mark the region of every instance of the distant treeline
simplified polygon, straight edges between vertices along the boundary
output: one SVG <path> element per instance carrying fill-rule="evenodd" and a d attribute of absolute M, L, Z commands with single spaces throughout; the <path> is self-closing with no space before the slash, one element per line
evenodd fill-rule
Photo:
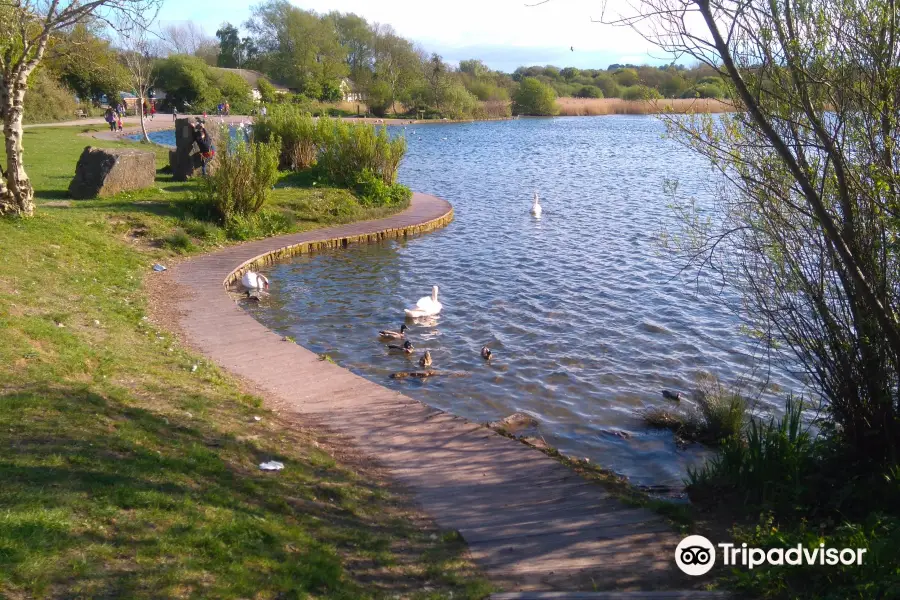
<path fill-rule="evenodd" d="M 167 93 L 165 107 L 191 111 L 211 110 L 226 100 L 234 113 L 253 110 L 249 84 L 234 72 L 220 71 L 214 67 L 243 69 L 261 72 L 265 78 L 251 82 L 267 102 L 291 103 L 314 108 L 346 100 L 365 106 L 373 115 L 401 114 L 426 118 L 441 117 L 455 119 L 504 117 L 513 114 L 557 114 L 556 97 L 642 99 L 663 98 L 723 98 L 725 87 L 712 69 L 671 65 L 659 67 L 615 64 L 603 69 L 545 66 L 520 67 L 510 74 L 492 70 L 479 59 L 469 59 L 454 65 L 397 34 L 390 25 L 370 23 L 356 14 L 335 12 L 322 14 L 301 9 L 284 0 L 268 0 L 252 8 L 250 19 L 240 28 L 224 22 L 212 38 L 194 23 L 170 25 L 157 32 L 155 90 Z M 66 89 L 83 99 L 98 100 L 102 95 L 116 101 L 120 91 L 130 91 L 118 49 L 101 38 L 101 26 L 79 25 L 54 40 L 45 68 L 34 75 L 37 94 L 29 94 L 31 120 L 58 118 L 73 109 L 64 99 Z"/>

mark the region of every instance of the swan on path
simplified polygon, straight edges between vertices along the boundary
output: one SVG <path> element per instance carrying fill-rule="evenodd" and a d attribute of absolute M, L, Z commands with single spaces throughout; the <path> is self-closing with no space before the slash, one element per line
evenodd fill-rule
<path fill-rule="evenodd" d="M 432 293 L 430 297 L 423 297 L 419 299 L 414 307 L 405 309 L 406 316 L 410 318 L 418 318 L 432 316 L 439 314 L 442 309 L 442 305 L 438 300 L 438 294 L 439 288 L 435 285 L 432 289 Z"/>
<path fill-rule="evenodd" d="M 269 287 L 269 280 L 264 276 L 253 271 L 249 271 L 243 275 L 241 281 L 242 285 L 249 291 L 256 290 L 267 290 Z"/>
<path fill-rule="evenodd" d="M 542 213 L 542 208 L 539 203 L 539 199 L 538 194 L 535 190 L 533 201 L 533 205 L 531 209 L 531 213 L 535 218 L 540 218 Z"/>

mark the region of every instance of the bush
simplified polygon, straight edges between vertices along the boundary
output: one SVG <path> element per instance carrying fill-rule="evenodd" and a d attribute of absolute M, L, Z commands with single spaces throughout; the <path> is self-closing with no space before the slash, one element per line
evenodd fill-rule
<path fill-rule="evenodd" d="M 366 169 L 359 174 L 354 190 L 362 206 L 383 206 L 398 205 L 406 203 L 411 199 L 412 193 L 408 187 L 398 183 L 386 184 L 383 179 L 370 169 Z"/>
<path fill-rule="evenodd" d="M 443 92 L 441 105 L 443 114 L 452 119 L 459 119 L 472 118 L 479 105 L 477 97 L 460 84 L 452 84 Z"/>
<path fill-rule="evenodd" d="M 720 85 L 713 83 L 700 83 L 697 85 L 692 87 L 682 94 L 683 98 L 723 98 L 727 95 Z"/>
<path fill-rule="evenodd" d="M 583 98 L 603 98 L 603 92 L 598 88 L 594 86 L 583 86 L 575 92 L 574 97 Z"/>
<path fill-rule="evenodd" d="M 267 115 L 256 119 L 253 130 L 255 140 L 262 142 L 271 142 L 275 140 L 280 140 L 279 168 L 297 170 L 309 168 L 315 164 L 320 142 L 317 127 L 309 113 L 303 112 L 292 106 L 273 106 Z"/>
<path fill-rule="evenodd" d="M 276 101 L 277 93 L 275 88 L 268 79 L 261 77 L 257 80 L 257 88 L 259 91 L 261 101 L 265 103 L 271 103 Z"/>
<path fill-rule="evenodd" d="M 366 103 L 372 113 L 379 117 L 384 117 L 391 106 L 392 101 L 390 85 L 383 81 L 377 81 L 370 86 L 366 95 Z"/>
<path fill-rule="evenodd" d="M 247 215 L 234 215 L 229 218 L 225 226 L 225 231 L 228 238 L 237 241 L 245 241 L 273 236 L 287 233 L 293 230 L 294 222 L 289 216 L 281 212 L 269 210 L 263 210 L 257 214 Z"/>
<path fill-rule="evenodd" d="M 213 174 L 200 179 L 198 193 L 201 200 L 221 222 L 228 223 L 236 217 L 245 217 L 259 212 L 269 199 L 273 185 L 278 180 L 278 162 L 280 150 L 279 141 L 249 143 L 241 136 L 235 139 L 229 139 L 229 133 L 225 131 L 220 133 L 219 139 L 229 140 L 218 145 Z"/>
<path fill-rule="evenodd" d="M 662 97 L 658 90 L 641 85 L 635 85 L 630 87 L 626 87 L 622 92 L 621 97 L 626 100 L 631 100 L 633 101 L 658 99 Z"/>
<path fill-rule="evenodd" d="M 531 77 L 526 77 L 521 82 L 513 97 L 513 110 L 515 114 L 526 115 L 545 116 L 557 114 L 559 109 L 556 103 L 556 93 L 552 88 Z"/>
<path fill-rule="evenodd" d="M 25 96 L 24 109 L 24 123 L 37 123 L 73 120 L 77 105 L 73 93 L 62 84 L 53 78 L 46 70 L 38 69 L 29 77 L 28 84 L 29 88 Z"/>
<path fill-rule="evenodd" d="M 406 151 L 406 140 L 402 137 L 391 139 L 385 128 L 377 128 L 364 123 L 351 123 L 324 118 L 320 118 L 318 124 L 320 143 L 319 166 L 327 180 L 341 187 L 354 188 L 361 174 L 367 169 L 376 174 L 387 186 L 395 183 L 400 163 Z"/>

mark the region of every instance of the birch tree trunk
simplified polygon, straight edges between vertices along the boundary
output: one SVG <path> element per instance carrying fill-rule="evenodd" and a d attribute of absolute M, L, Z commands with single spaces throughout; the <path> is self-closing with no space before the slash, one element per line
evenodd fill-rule
<path fill-rule="evenodd" d="M 11 91 L 5 83 L 0 91 L 0 112 L 3 116 L 3 127 L 6 155 L 6 168 L 3 175 L 4 180 L 0 185 L 0 214 L 13 214 L 23 216 L 32 216 L 34 211 L 34 190 L 24 168 L 23 157 L 23 122 L 25 93 L 29 71 L 22 71 L 13 82 Z"/>

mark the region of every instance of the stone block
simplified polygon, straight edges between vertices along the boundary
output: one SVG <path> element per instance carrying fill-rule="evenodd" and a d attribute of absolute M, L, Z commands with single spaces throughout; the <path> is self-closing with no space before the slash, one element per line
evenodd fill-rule
<path fill-rule="evenodd" d="M 156 167 L 155 152 L 130 148 L 118 148 L 112 149 L 87 146 L 84 150 L 77 163 L 75 175 L 69 186 L 69 195 L 77 199 L 87 199 L 110 196 L 123 191 L 143 189 L 155 185 Z"/>

